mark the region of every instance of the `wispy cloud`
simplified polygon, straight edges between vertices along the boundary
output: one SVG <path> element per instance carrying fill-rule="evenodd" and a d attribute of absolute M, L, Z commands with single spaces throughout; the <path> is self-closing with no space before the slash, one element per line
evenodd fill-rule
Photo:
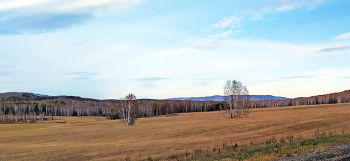
<path fill-rule="evenodd" d="M 91 13 L 98 14 L 102 12 L 107 12 L 112 10 L 116 10 L 122 8 L 130 7 L 132 5 L 139 4 L 141 0 L 101 0 L 97 1 L 93 0 L 71 0 L 67 1 L 57 0 L 15 0 L 11 1 L 0 2 L 0 11 L 4 11 L 9 12 L 18 9 L 24 10 L 24 13 L 31 14 L 37 13 L 34 9 L 47 13 Z"/>
<path fill-rule="evenodd" d="M 226 28 L 228 27 L 233 28 L 239 27 L 243 26 L 241 24 L 242 19 L 244 18 L 243 15 L 242 16 L 238 16 L 224 17 L 217 23 L 213 25 L 209 28 L 201 30 L 201 32 L 205 33 L 209 33 L 209 32 L 214 30 Z M 229 31 L 225 31 L 224 33 L 232 32 L 230 29 Z M 219 36 L 217 33 L 216 36 Z M 212 34 L 211 36 L 213 36 Z"/>
<path fill-rule="evenodd" d="M 243 18 L 244 17 L 237 17 L 233 16 L 228 18 L 227 17 L 223 17 L 223 18 L 220 22 L 213 25 L 213 26 L 215 29 L 228 27 L 229 25 L 232 28 L 239 26 L 243 26 L 240 23 Z"/>
<path fill-rule="evenodd" d="M 34 33 L 43 33 L 57 30 L 58 29 L 65 29 L 78 25 L 82 24 L 86 21 L 92 18 L 92 14 L 88 14 L 84 13 L 86 14 L 65 14 L 49 15 L 34 17 L 18 17 L 9 19 L 4 21 L 0 21 L 0 34 L 13 34 Z"/>
<path fill-rule="evenodd" d="M 201 86 L 199 87 L 205 86 L 209 86 L 207 85 L 211 84 L 211 81 L 198 81 L 193 84 L 196 86 Z"/>
<path fill-rule="evenodd" d="M 71 72 L 69 73 L 65 73 L 63 74 L 73 75 L 77 75 L 82 74 L 87 72 Z"/>
<path fill-rule="evenodd" d="M 155 85 L 154 86 L 155 81 L 164 80 L 170 79 L 172 78 L 162 77 L 147 77 L 143 78 L 139 78 L 133 79 L 131 80 L 140 81 L 142 85 L 142 87 L 159 87 Z"/>
<path fill-rule="evenodd" d="M 251 81 L 248 83 L 266 83 L 275 82 L 286 81 L 294 79 L 298 79 L 309 78 L 316 76 L 312 74 L 307 74 L 305 75 L 294 75 L 284 76 L 282 77 L 269 79 L 256 81 Z"/>
<path fill-rule="evenodd" d="M 332 39 L 349 39 L 350 37 L 350 32 L 346 33 L 345 33 L 341 35 L 335 37 Z"/>
<path fill-rule="evenodd" d="M 214 34 L 209 36 L 209 37 L 216 38 L 225 38 L 229 36 L 232 32 L 232 30 L 227 30 L 229 31 L 226 31 L 219 33 Z"/>
<path fill-rule="evenodd" d="M 314 77 L 311 75 L 291 75 L 293 76 L 288 76 L 282 77 L 279 79 L 294 79 L 305 78 Z"/>
<path fill-rule="evenodd" d="M 343 78 L 350 78 L 350 76 L 345 76 L 347 77 L 340 77 Z"/>
<path fill-rule="evenodd" d="M 280 79 L 272 79 L 270 80 L 265 80 L 253 81 L 247 82 L 250 83 L 266 83 L 275 82 L 284 81 Z"/>
<path fill-rule="evenodd" d="M 72 72 L 68 73 L 63 73 L 66 75 L 71 75 L 75 76 L 71 79 L 79 79 L 77 80 L 82 79 L 90 79 L 94 76 L 99 75 L 98 73 L 88 72 Z"/>
<path fill-rule="evenodd" d="M 2 71 L 0 71 L 0 76 L 10 75 L 14 74 L 12 72 Z"/>
<path fill-rule="evenodd" d="M 200 80 L 204 81 L 209 80 L 227 80 L 245 78 L 250 78 L 259 77 L 259 78 L 263 76 L 267 76 L 271 77 L 273 75 L 271 74 L 246 74 L 244 75 L 229 76 L 219 77 L 210 77 L 197 79 L 195 80 Z"/>
<path fill-rule="evenodd" d="M 198 80 L 202 81 L 213 80 L 227 80 L 232 79 L 237 77 L 232 77 L 234 76 L 230 77 L 213 77 L 209 78 L 195 79 Z"/>
<path fill-rule="evenodd" d="M 249 19 L 253 21 L 255 21 L 263 18 L 262 14 L 264 14 L 270 12 L 280 12 L 292 10 L 304 7 L 306 7 L 310 10 L 314 9 L 316 5 L 317 6 L 323 4 L 324 0 L 305 0 L 301 1 L 295 0 L 273 0 L 269 1 L 264 1 L 265 4 L 262 4 L 259 8 L 261 9 L 254 10 L 248 9 L 250 10 L 240 11 L 241 12 L 235 14 L 235 16 L 228 17 L 224 17 L 217 23 L 212 26 L 212 28 L 202 30 L 202 32 L 207 33 L 215 29 L 227 28 L 228 27 L 233 28 L 242 26 L 241 22 L 246 18 L 244 17 L 250 17 Z M 227 31 L 222 31 L 224 32 L 209 35 L 209 37 L 216 38 L 223 38 L 227 37 L 234 32 L 231 31 L 233 30 L 229 30 Z M 233 33 L 235 33 L 241 32 L 241 30 L 238 30 Z M 270 20 L 274 20 L 274 18 L 269 18 Z"/>
<path fill-rule="evenodd" d="M 63 4 L 57 7 L 58 9 L 67 10 L 81 10 L 81 9 L 85 10 L 89 8 L 94 8 L 95 10 L 95 12 L 102 12 L 97 10 L 111 10 L 121 8 L 129 7 L 132 5 L 137 4 L 141 1 L 137 0 L 101 0 L 97 1 L 93 0 L 71 0 L 67 3 Z"/>
<path fill-rule="evenodd" d="M 142 87 L 152 88 L 157 87 L 159 87 L 153 84 L 155 83 L 151 82 L 143 82 L 142 85 Z"/>
<path fill-rule="evenodd" d="M 2 68 L 13 68 L 15 66 L 0 66 Z"/>
<path fill-rule="evenodd" d="M 262 18 L 261 14 L 259 13 L 255 13 L 250 19 L 253 21 L 257 20 Z"/>
<path fill-rule="evenodd" d="M 344 51 L 350 49 L 350 44 L 345 44 L 341 45 L 335 45 L 337 46 L 323 48 L 312 51 L 300 53 L 302 55 L 306 55 L 319 54 L 326 53 L 335 52 Z"/>
<path fill-rule="evenodd" d="M 227 31 L 226 31 L 218 33 L 211 35 L 209 35 L 209 37 L 214 38 L 226 38 L 230 36 L 231 35 L 236 35 L 238 33 L 244 32 L 241 30 L 237 30 L 233 32 L 231 31 L 233 30 L 229 30 Z"/>
<path fill-rule="evenodd" d="M 53 0 L 29 0 L 31 1 L 25 0 L 14 0 L 12 1 L 6 1 L 2 3 L 0 3 L 0 11 L 7 11 L 13 9 L 22 8 L 26 7 L 33 6 L 45 3 L 48 3 Z"/>
<path fill-rule="evenodd" d="M 350 48 L 350 45 L 347 45 L 345 46 L 331 47 L 318 50 L 315 52 L 318 53 L 330 52 L 337 51 L 342 51 L 346 50 Z"/>
<path fill-rule="evenodd" d="M 80 25 L 96 16 L 118 12 L 120 9 L 127 8 L 134 5 L 139 4 L 140 0 L 101 0 L 97 1 L 91 0 L 71 0 L 67 1 L 57 0 L 16 0 L 10 1 L 0 2 L 0 12 L 2 13 L 0 17 L 0 34 L 11 34 L 34 33 L 40 33 L 54 31 L 58 29 L 65 29 L 70 28 L 76 25 Z"/>
<path fill-rule="evenodd" d="M 313 9 L 317 6 L 323 4 L 323 2 L 326 0 L 301 0 L 303 1 L 295 0 L 280 0 L 276 1 L 276 0 L 274 1 L 266 1 L 267 4 L 263 5 L 261 5 L 262 7 L 263 12 L 268 12 L 272 11 L 277 12 L 281 12 L 288 11 L 301 8 L 303 7 L 307 7 L 308 10 L 312 10 Z"/>
<path fill-rule="evenodd" d="M 88 79 L 92 79 L 90 78 L 73 78 L 71 79 L 83 80 Z"/>
<path fill-rule="evenodd" d="M 204 50 L 208 50 L 217 49 L 222 47 L 222 43 L 220 42 L 214 42 L 205 44 L 201 45 L 198 45 L 193 48 Z"/>
<path fill-rule="evenodd" d="M 142 81 L 153 81 L 162 80 L 169 79 L 171 78 L 161 77 L 144 77 L 146 78 L 141 78 L 133 79 L 131 80 Z"/>

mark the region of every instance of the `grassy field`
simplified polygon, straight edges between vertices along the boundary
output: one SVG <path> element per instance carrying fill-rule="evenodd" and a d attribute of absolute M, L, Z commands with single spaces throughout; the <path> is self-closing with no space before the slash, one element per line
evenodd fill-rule
<path fill-rule="evenodd" d="M 272 137 L 279 138 L 293 135 L 296 138 L 301 137 L 305 138 L 312 137 L 316 134 L 315 131 L 338 133 L 344 132 L 350 124 L 350 104 L 341 104 L 306 106 L 285 107 L 258 109 L 253 109 L 248 118 L 231 119 L 227 119 L 224 115 L 222 111 L 197 113 L 186 113 L 169 116 L 165 116 L 149 118 L 141 118 L 137 120 L 135 125 L 128 127 L 118 120 L 106 120 L 102 117 L 54 117 L 54 122 L 49 122 L 28 124 L 24 123 L 12 124 L 0 124 L 0 160 L 124 160 L 128 158 L 132 160 L 170 156 L 174 154 L 199 151 L 205 151 L 213 153 L 217 153 L 218 149 L 226 145 L 258 143 L 264 142 Z"/>

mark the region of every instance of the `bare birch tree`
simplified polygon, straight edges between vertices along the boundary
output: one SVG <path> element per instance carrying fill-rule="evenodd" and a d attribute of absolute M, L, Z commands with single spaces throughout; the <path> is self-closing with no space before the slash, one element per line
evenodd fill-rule
<path fill-rule="evenodd" d="M 239 118 L 240 117 L 247 117 L 250 113 L 251 106 L 250 103 L 250 97 L 248 89 L 244 86 L 242 86 L 242 92 L 239 98 L 240 101 L 238 102 L 240 103 L 237 114 Z"/>
<path fill-rule="evenodd" d="M 232 80 L 227 80 L 224 86 L 224 91 L 225 99 L 229 106 L 229 112 L 230 118 L 233 118 L 247 116 L 248 113 L 246 109 L 249 107 L 250 107 L 248 102 L 250 97 L 247 88 L 244 86 L 241 85 L 243 84 L 239 81 L 235 80 L 231 81 Z M 239 114 L 238 112 L 239 110 Z"/>
<path fill-rule="evenodd" d="M 130 95 L 125 96 L 125 98 L 121 100 L 120 107 L 118 110 L 118 112 L 120 116 L 120 118 L 122 118 L 126 126 L 130 126 L 130 125 L 134 124 L 135 121 L 137 116 L 137 107 L 138 103 L 135 95 L 131 93 L 132 94 L 128 94 Z"/>

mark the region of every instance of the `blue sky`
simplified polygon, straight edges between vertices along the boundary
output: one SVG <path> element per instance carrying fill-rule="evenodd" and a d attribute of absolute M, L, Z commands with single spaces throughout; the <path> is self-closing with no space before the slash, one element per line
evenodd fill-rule
<path fill-rule="evenodd" d="M 222 95 L 225 81 L 229 79 L 237 79 L 246 85 L 251 94 L 269 94 L 294 98 L 335 92 L 350 89 L 350 1 L 342 0 L 264 0 L 244 1 L 168 0 L 162 1 L 150 0 L 0 0 L 0 92 L 30 92 L 53 95 L 73 95 L 85 97 L 105 99 L 123 97 L 129 93 L 133 93 L 139 98 L 160 98 Z"/>

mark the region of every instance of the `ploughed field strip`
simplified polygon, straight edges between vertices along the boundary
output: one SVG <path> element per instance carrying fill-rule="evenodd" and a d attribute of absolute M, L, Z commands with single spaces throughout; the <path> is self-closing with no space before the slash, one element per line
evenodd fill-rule
<path fill-rule="evenodd" d="M 342 127 L 350 124 L 350 103 L 344 103 L 342 104 L 319 105 L 284 107 L 256 109 L 252 110 L 248 118 L 229 119 L 224 115 L 222 111 L 208 112 L 182 113 L 176 115 L 155 117 L 151 118 L 140 118 L 136 121 L 135 125 L 127 127 L 120 120 L 107 120 L 102 117 L 95 117 L 91 116 L 85 117 L 54 117 L 53 122 L 47 121 L 29 124 L 24 123 L 4 124 L 0 124 L 0 160 L 91 160 L 95 159 L 112 160 L 120 160 L 129 158 L 133 160 L 160 157 L 180 153 L 191 152 L 197 149 L 206 150 L 210 150 L 221 147 L 224 142 L 243 144 L 248 144 L 252 142 L 258 143 L 266 140 L 274 136 L 278 138 L 282 136 L 287 136 L 291 134 L 297 136 L 301 135 L 305 138 L 313 136 L 316 129 L 325 130 L 332 128 Z"/>

